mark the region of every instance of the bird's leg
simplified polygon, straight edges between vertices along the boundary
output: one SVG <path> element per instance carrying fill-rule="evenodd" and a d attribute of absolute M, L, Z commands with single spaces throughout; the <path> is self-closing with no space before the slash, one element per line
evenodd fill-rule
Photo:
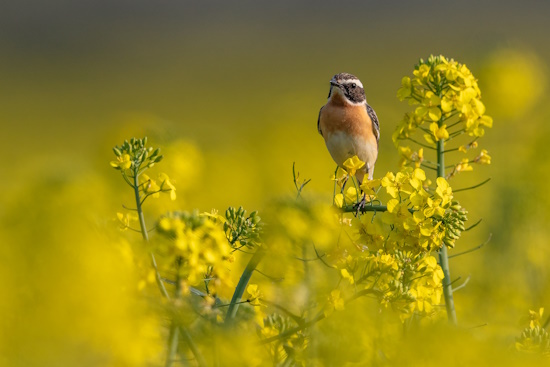
<path fill-rule="evenodd" d="M 359 216 L 363 209 L 365 208 L 366 204 L 366 194 L 364 193 L 363 192 L 361 200 L 356 204 L 357 206 L 356 212 L 355 215 L 356 217 Z"/>
<path fill-rule="evenodd" d="M 363 209 L 365 208 L 366 204 L 366 193 L 362 192 L 362 196 L 361 200 L 357 203 L 357 208 L 355 216 L 359 216 Z M 367 179 L 371 179 L 370 176 L 370 166 L 368 162 L 366 164 L 366 173 Z M 359 184 L 360 186 L 362 182 L 359 182 Z M 363 179 L 365 178 L 363 175 Z"/>

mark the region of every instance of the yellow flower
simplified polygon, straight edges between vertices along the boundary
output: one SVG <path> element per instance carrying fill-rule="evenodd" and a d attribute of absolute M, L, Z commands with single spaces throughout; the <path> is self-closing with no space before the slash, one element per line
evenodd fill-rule
<path fill-rule="evenodd" d="M 472 99 L 476 98 L 477 94 L 474 88 L 468 87 L 460 92 L 459 94 L 458 101 L 461 105 L 469 105 L 472 100 Z"/>
<path fill-rule="evenodd" d="M 456 165 L 455 170 L 458 172 L 472 171 L 473 169 L 473 167 L 468 163 L 470 163 L 468 159 L 467 158 L 463 158 L 460 163 Z"/>
<path fill-rule="evenodd" d="M 405 173 L 399 172 L 395 175 L 389 171 L 381 181 L 381 185 L 386 188 L 386 192 L 394 198 L 397 198 L 402 194 L 410 195 L 412 188 L 409 182 L 409 178 Z"/>
<path fill-rule="evenodd" d="M 430 130 L 435 138 L 435 141 L 444 140 L 445 140 L 449 138 L 449 134 L 446 128 L 446 124 L 443 124 L 440 128 L 436 122 L 434 122 L 430 124 Z"/>
<path fill-rule="evenodd" d="M 349 176 L 346 171 L 340 167 L 338 167 L 336 171 L 336 173 L 331 176 L 331 180 L 336 181 L 337 184 L 341 189 Z"/>
<path fill-rule="evenodd" d="M 249 284 L 247 288 L 247 292 L 248 292 L 250 296 L 247 300 L 251 305 L 256 306 L 257 306 L 261 305 L 260 300 L 263 296 L 262 292 L 258 289 L 258 285 L 256 284 Z"/>
<path fill-rule="evenodd" d="M 399 89 L 397 93 L 397 97 L 402 101 L 407 98 L 411 96 L 412 90 L 411 79 L 406 76 L 402 78 L 401 84 L 401 88 Z"/>
<path fill-rule="evenodd" d="M 398 146 L 397 148 L 400 155 L 403 159 L 404 162 L 409 161 L 412 159 L 412 153 L 413 155 L 412 149 L 408 146 Z"/>
<path fill-rule="evenodd" d="M 482 150 L 479 156 L 474 159 L 475 164 L 476 163 L 483 164 L 491 164 L 491 157 L 485 149 L 482 149 Z"/>
<path fill-rule="evenodd" d="M 430 72 L 430 68 L 427 64 L 422 64 L 417 69 L 413 71 L 413 75 L 417 77 L 417 81 L 421 83 L 425 83 L 427 80 L 428 76 Z"/>
<path fill-rule="evenodd" d="M 415 168 L 413 172 L 410 181 L 411 186 L 417 191 L 422 189 L 423 183 L 426 180 L 426 176 L 425 171 L 419 168 Z"/>
<path fill-rule="evenodd" d="M 347 269 L 341 269 L 340 271 L 342 278 L 346 279 L 348 280 L 350 284 L 354 284 L 354 277 L 349 273 Z"/>
<path fill-rule="evenodd" d="M 340 290 L 334 289 L 336 290 L 332 290 L 328 299 L 330 304 L 334 310 L 344 310 L 344 301 L 340 294 Z"/>
<path fill-rule="evenodd" d="M 123 154 L 120 156 L 118 156 L 116 161 L 111 161 L 110 164 L 113 168 L 124 171 L 132 167 L 132 162 L 129 154 Z"/>
<path fill-rule="evenodd" d="M 397 270 L 399 269 L 399 265 L 394 257 L 390 254 L 386 254 L 381 251 L 380 250 L 377 254 L 376 261 L 382 268 Z"/>
<path fill-rule="evenodd" d="M 418 107 L 415 110 L 415 115 L 419 117 L 424 118 L 427 116 L 430 121 L 438 121 L 441 117 L 441 110 L 437 107 L 428 107 L 423 105 Z"/>
<path fill-rule="evenodd" d="M 344 195 L 340 193 L 335 196 L 334 200 L 337 207 L 341 208 L 345 205 L 348 205 L 357 202 L 358 196 L 359 198 L 358 191 L 354 188 L 356 187 L 348 187 L 345 193 L 345 197 Z"/>
<path fill-rule="evenodd" d="M 344 198 L 343 194 L 339 193 L 335 195 L 334 199 L 334 203 L 338 208 L 342 208 L 344 205 Z"/>
<path fill-rule="evenodd" d="M 539 308 L 539 310 L 537 311 L 529 310 L 529 321 L 530 321 L 529 325 L 531 329 L 541 325 L 541 320 L 544 312 L 544 308 Z"/>
<path fill-rule="evenodd" d="M 176 198 L 176 189 L 174 185 L 172 184 L 168 175 L 162 173 L 158 176 L 161 182 L 160 190 L 169 192 L 171 200 L 175 200 Z"/>
<path fill-rule="evenodd" d="M 380 185 L 381 181 L 380 179 L 375 179 L 371 180 L 364 180 L 360 186 L 360 187 L 364 194 L 369 195 L 374 195 L 375 193 L 374 188 Z"/>
<path fill-rule="evenodd" d="M 133 213 L 131 214 L 126 213 L 126 214 L 118 212 L 117 217 L 120 223 L 121 230 L 125 230 L 131 227 L 131 223 L 138 220 L 138 219 L 137 215 Z"/>
<path fill-rule="evenodd" d="M 148 175 L 144 174 L 142 176 L 142 180 L 141 189 L 146 195 L 150 195 L 155 198 L 159 197 L 160 188 L 156 182 L 155 180 L 151 179 Z"/>
<path fill-rule="evenodd" d="M 445 113 L 452 111 L 454 107 L 454 103 L 453 100 L 447 97 L 444 97 L 441 101 L 441 110 Z"/>
<path fill-rule="evenodd" d="M 493 118 L 487 115 L 484 115 L 479 118 L 479 122 L 480 124 L 490 128 L 492 128 L 493 124 Z"/>
<path fill-rule="evenodd" d="M 344 167 L 351 176 L 355 175 L 356 171 L 362 168 L 365 164 L 366 163 L 362 161 L 356 156 L 358 155 L 354 155 L 353 157 L 347 159 L 343 164 Z"/>
<path fill-rule="evenodd" d="M 442 200 L 440 199 L 434 199 L 430 197 L 429 196 L 426 200 L 426 206 L 423 212 L 424 216 L 429 218 L 435 215 L 442 216 L 444 215 L 445 211 L 441 206 Z"/>
<path fill-rule="evenodd" d="M 445 207 L 444 206 L 451 201 L 452 197 L 452 189 L 444 177 L 438 177 L 436 181 L 437 185 L 436 191 L 436 195 L 442 200 L 441 206 Z"/>

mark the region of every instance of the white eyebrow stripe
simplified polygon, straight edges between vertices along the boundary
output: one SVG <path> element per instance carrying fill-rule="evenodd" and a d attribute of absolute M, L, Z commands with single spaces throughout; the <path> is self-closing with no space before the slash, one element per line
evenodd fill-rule
<path fill-rule="evenodd" d="M 358 79 L 346 79 L 341 83 L 343 84 L 354 83 L 360 87 L 363 88 L 363 86 L 360 80 Z"/>

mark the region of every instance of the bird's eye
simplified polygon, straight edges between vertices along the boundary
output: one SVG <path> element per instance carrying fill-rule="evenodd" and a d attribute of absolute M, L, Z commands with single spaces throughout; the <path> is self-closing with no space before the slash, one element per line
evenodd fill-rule
<path fill-rule="evenodd" d="M 352 88 L 356 88 L 358 86 L 354 83 L 352 83 L 351 86 Z"/>

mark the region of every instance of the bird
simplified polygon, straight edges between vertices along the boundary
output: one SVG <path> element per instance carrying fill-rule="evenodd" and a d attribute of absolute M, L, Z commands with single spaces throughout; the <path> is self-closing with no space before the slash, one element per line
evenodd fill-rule
<path fill-rule="evenodd" d="M 343 164 L 347 159 L 356 156 L 366 164 L 356 172 L 356 177 L 360 185 L 366 175 L 369 181 L 373 179 L 374 169 L 377 159 L 380 134 L 379 120 L 374 110 L 367 102 L 363 85 L 357 77 L 348 73 L 340 73 L 333 76 L 330 81 L 330 88 L 327 103 L 320 109 L 317 124 L 318 131 L 324 139 L 328 150 L 336 164 L 344 169 Z"/>

